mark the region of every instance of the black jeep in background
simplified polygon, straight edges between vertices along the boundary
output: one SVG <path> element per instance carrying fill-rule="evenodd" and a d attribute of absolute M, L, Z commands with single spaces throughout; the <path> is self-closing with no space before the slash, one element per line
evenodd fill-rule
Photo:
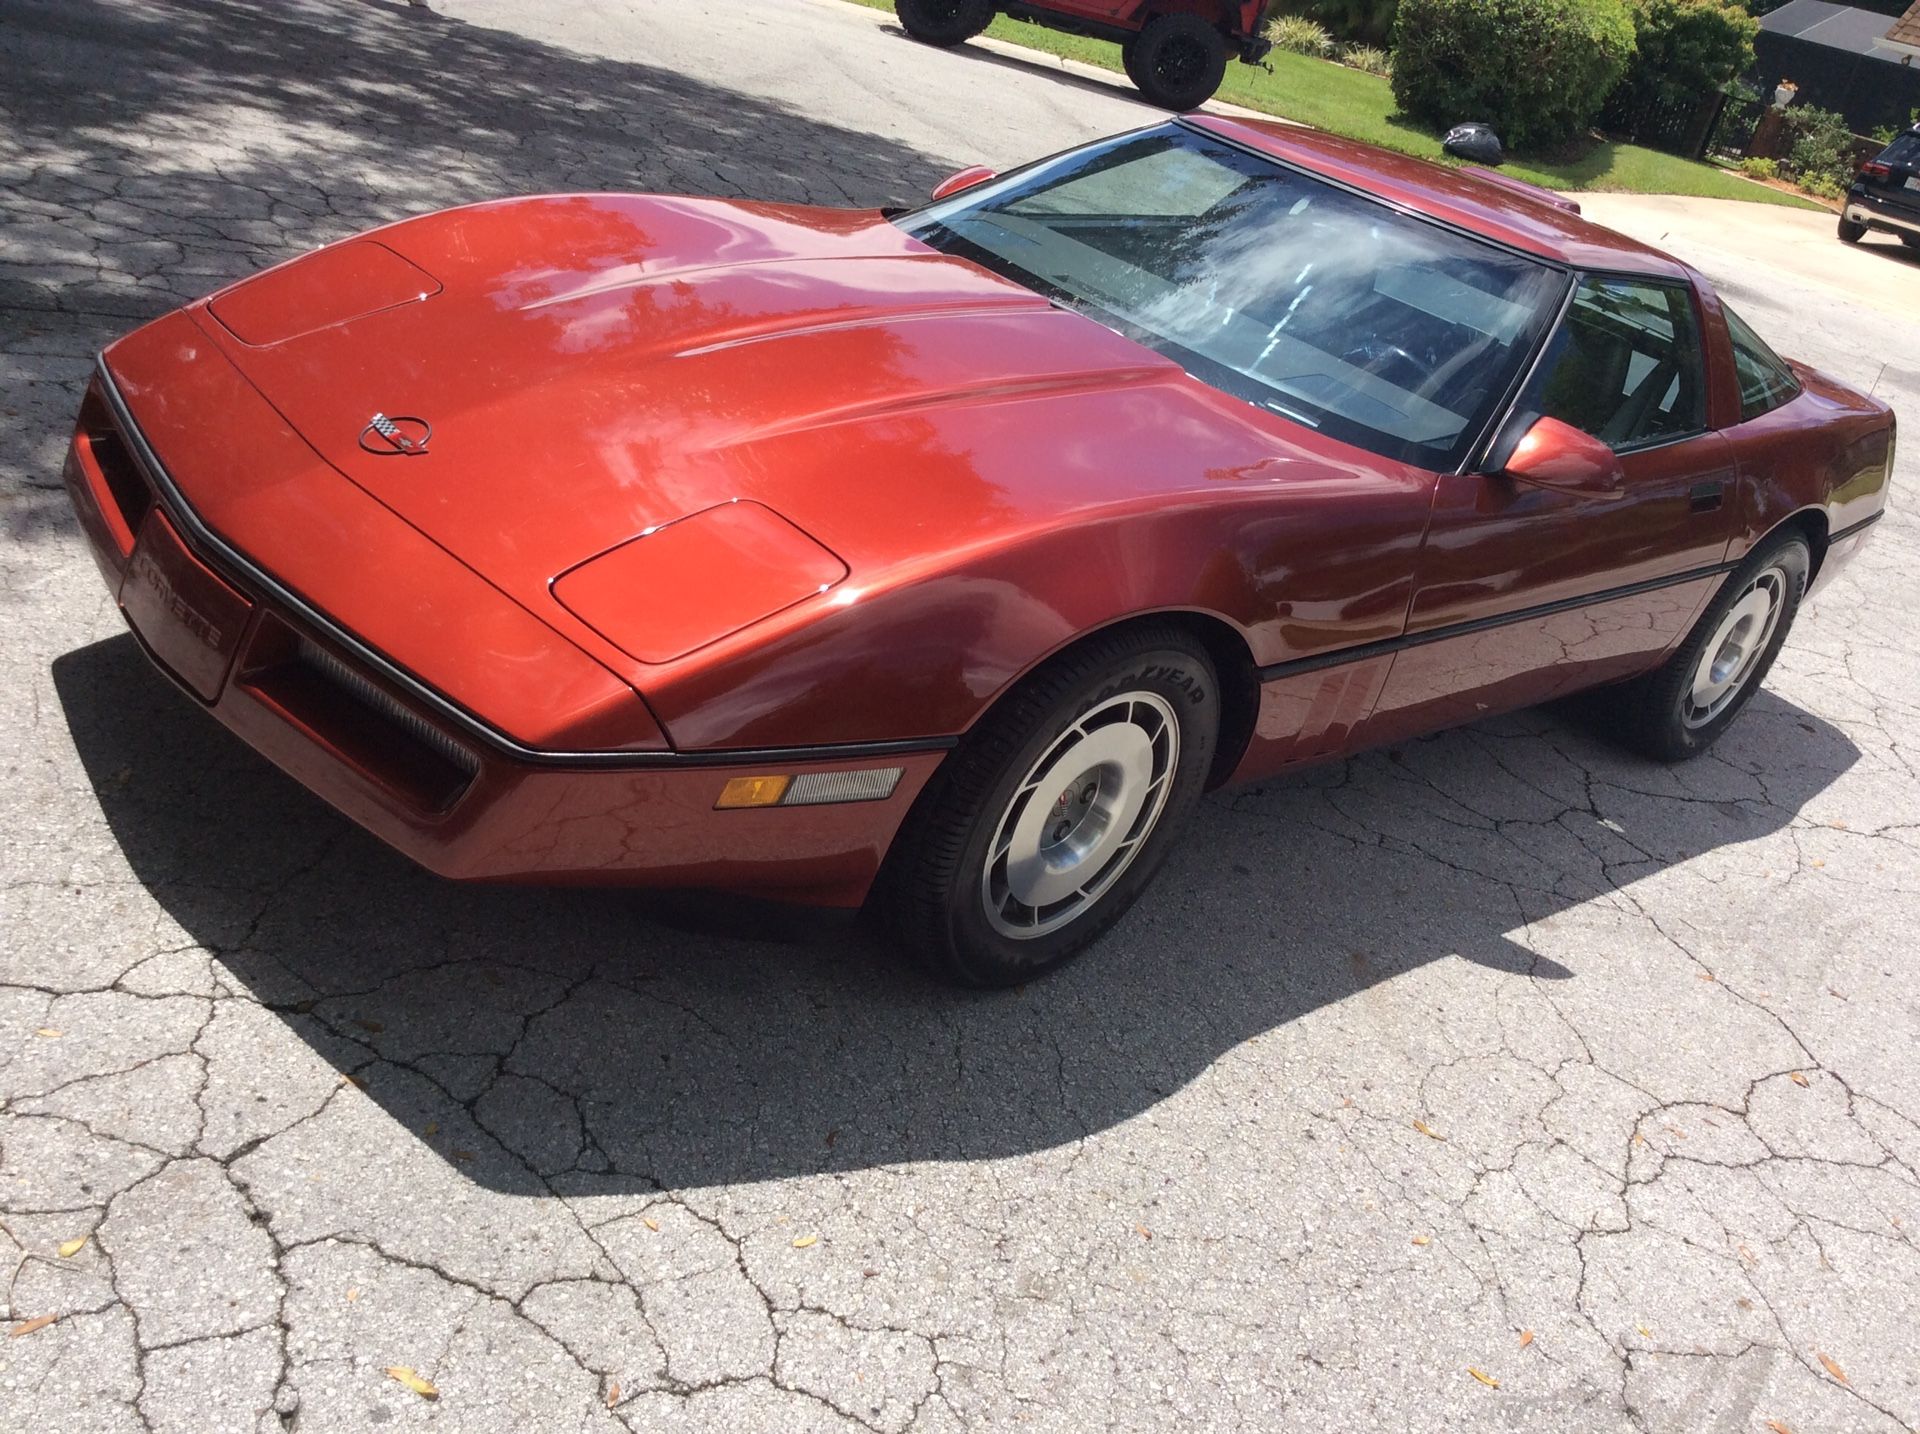
<path fill-rule="evenodd" d="M 1898 136 L 1876 158 L 1861 167 L 1850 188 L 1838 226 L 1838 237 L 1848 244 L 1856 243 L 1871 229 L 1897 235 L 1907 247 L 1920 249 L 1920 124 L 1912 129 Z"/>

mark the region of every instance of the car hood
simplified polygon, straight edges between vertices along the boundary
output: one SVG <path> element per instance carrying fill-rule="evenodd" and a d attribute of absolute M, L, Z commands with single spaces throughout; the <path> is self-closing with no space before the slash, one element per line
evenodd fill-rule
<path fill-rule="evenodd" d="M 636 538 L 724 503 L 754 503 L 757 523 L 714 525 L 713 543 L 686 543 L 661 581 L 686 582 L 716 555 L 793 564 L 792 585 L 823 591 L 849 574 L 858 578 L 1170 481 L 1167 473 L 1092 461 L 1073 435 L 1097 431 L 1124 453 L 1131 428 L 1161 444 L 1219 421 L 1211 398 L 1167 360 L 1019 286 L 920 244 L 875 213 L 656 197 L 562 196 L 493 203 L 427 216 L 309 255 L 215 295 L 193 317 L 329 464 L 522 603 L 563 624 L 569 573 Z M 403 452 L 369 425 L 378 413 L 425 439 L 425 451 Z M 588 617 L 587 625 L 625 654 L 660 661 L 662 645 L 624 642 Z M 1045 435 L 1059 456 L 1035 464 L 1032 445 Z M 789 525 L 832 557 L 799 551 Z M 573 581 L 576 594 L 610 585 Z"/>

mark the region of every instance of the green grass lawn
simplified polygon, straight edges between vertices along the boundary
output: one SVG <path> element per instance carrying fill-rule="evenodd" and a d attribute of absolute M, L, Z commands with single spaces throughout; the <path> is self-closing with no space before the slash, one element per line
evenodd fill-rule
<path fill-rule="evenodd" d="M 1389 82 L 1331 62 L 1275 50 L 1270 58 L 1271 71 L 1230 62 L 1219 99 L 1423 158 L 1444 159 L 1436 134 L 1398 118 Z M 1708 165 L 1631 144 L 1597 141 L 1569 158 L 1509 157 L 1501 172 L 1556 189 L 1692 195 L 1816 209 L 1821 206 Z M 1063 33 L 1003 16 L 996 17 L 987 31 L 988 36 L 1116 71 L 1122 71 L 1117 44 Z M 892 0 L 854 0 L 867 7 L 892 11 Z"/>

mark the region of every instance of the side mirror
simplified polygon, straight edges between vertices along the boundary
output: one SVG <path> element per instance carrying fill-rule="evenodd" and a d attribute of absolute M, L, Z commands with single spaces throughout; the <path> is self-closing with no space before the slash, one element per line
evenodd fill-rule
<path fill-rule="evenodd" d="M 1501 471 L 1511 479 L 1524 484 L 1574 496 L 1609 499 L 1623 497 L 1625 472 L 1614 450 L 1598 439 L 1555 418 L 1542 416 L 1528 430 Z"/>
<path fill-rule="evenodd" d="M 961 170 L 946 179 L 932 190 L 931 199 L 938 201 L 997 177 L 993 169 L 980 165 L 975 165 Z"/>

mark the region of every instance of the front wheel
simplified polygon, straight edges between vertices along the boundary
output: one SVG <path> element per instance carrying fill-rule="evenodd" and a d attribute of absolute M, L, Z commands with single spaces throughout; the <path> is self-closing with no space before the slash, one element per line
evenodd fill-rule
<path fill-rule="evenodd" d="M 1616 737 L 1631 748 L 1658 760 L 1673 762 L 1699 755 L 1718 738 L 1760 687 L 1789 631 L 1806 590 L 1811 564 L 1809 545 L 1799 534 L 1784 534 L 1763 543 L 1730 577 L 1679 648 L 1653 673 L 1597 694 Z"/>
<path fill-rule="evenodd" d="M 1843 242 L 1849 244 L 1856 244 L 1863 238 L 1867 231 L 1867 226 L 1842 218 L 1838 221 L 1837 230 L 1838 238 Z"/>
<path fill-rule="evenodd" d="M 1174 13 L 1151 20 L 1131 44 L 1132 58 L 1127 72 L 1148 100 L 1167 109 L 1184 110 L 1195 108 L 1213 95 L 1224 78 L 1228 55 L 1225 39 L 1211 23 L 1193 13 Z"/>
<path fill-rule="evenodd" d="M 905 948 L 936 974 L 968 986 L 1008 986 L 1029 980 L 1075 957 L 1115 922 L 1145 887 L 1202 793 L 1214 756 L 1220 717 L 1219 682 L 1207 654 L 1175 626 L 1156 625 L 1095 638 L 1049 663 L 995 708 L 923 793 L 889 861 L 888 898 L 894 931 Z"/>
<path fill-rule="evenodd" d="M 995 7 L 992 0 L 896 0 L 896 14 L 907 33 L 916 40 L 942 47 L 958 45 L 984 31 L 993 18 Z"/>

